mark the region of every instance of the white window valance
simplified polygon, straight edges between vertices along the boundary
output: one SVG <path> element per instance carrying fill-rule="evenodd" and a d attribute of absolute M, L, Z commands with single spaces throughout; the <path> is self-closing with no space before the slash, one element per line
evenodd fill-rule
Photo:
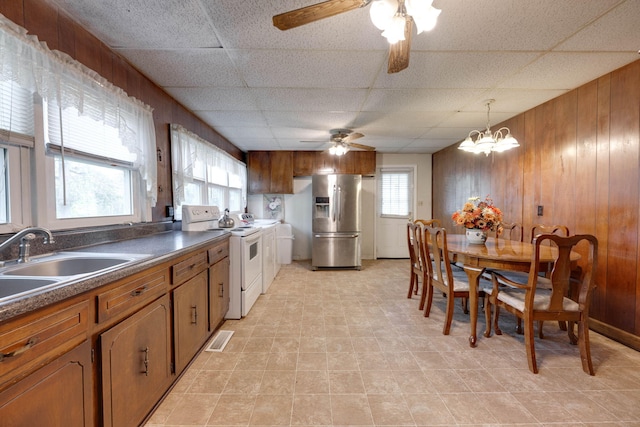
<path fill-rule="evenodd" d="M 228 180 L 226 187 L 238 188 L 242 189 L 242 205 L 246 207 L 247 179 L 246 165 L 197 135 L 176 124 L 171 124 L 171 138 L 173 173 L 174 189 L 174 201 L 177 205 L 182 204 L 185 200 L 184 188 L 186 183 L 192 183 L 194 179 L 216 184 L 222 184 L 216 181 L 216 175 L 211 171 L 215 169 L 226 171 Z"/>
<path fill-rule="evenodd" d="M 139 170 L 146 187 L 147 197 L 155 207 L 157 197 L 157 175 L 155 130 L 151 107 L 136 99 L 127 95 L 125 91 L 115 86 L 95 72 L 62 52 L 50 50 L 44 42 L 40 42 L 36 36 L 28 35 L 26 30 L 0 15 L 0 81 L 10 81 L 42 97 L 50 106 L 54 105 L 62 110 L 72 107 L 82 115 L 104 123 L 109 126 L 118 130 L 119 138 L 131 153 L 135 154 L 134 167 Z"/>

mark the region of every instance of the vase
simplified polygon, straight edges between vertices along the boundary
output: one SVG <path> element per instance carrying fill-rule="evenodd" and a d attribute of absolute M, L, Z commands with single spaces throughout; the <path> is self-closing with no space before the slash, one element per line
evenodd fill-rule
<path fill-rule="evenodd" d="M 473 228 L 475 229 L 466 229 L 466 237 L 469 244 L 485 244 L 487 237 L 487 232 L 480 229 Z"/>

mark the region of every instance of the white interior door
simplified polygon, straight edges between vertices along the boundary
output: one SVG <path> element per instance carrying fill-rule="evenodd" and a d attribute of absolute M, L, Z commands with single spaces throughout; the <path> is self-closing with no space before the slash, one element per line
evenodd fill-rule
<path fill-rule="evenodd" d="M 416 175 L 415 166 L 395 167 L 385 167 L 378 170 L 378 178 L 377 195 L 378 202 L 376 222 L 376 258 L 408 258 L 408 250 L 406 236 L 406 225 L 408 221 L 413 220 L 413 214 L 415 210 L 415 179 Z"/>

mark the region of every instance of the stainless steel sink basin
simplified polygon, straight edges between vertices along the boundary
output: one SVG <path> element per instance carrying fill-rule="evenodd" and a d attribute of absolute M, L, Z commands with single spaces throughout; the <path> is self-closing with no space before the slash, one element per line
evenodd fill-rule
<path fill-rule="evenodd" d="M 57 283 L 58 279 L 46 278 L 10 277 L 0 277 L 0 300 L 9 296 L 14 297 L 20 294 L 36 291 L 37 290 Z"/>
<path fill-rule="evenodd" d="M 4 273 L 5 275 L 20 276 L 70 276 L 91 273 L 108 268 L 114 267 L 131 261 L 130 259 L 116 258 L 73 257 L 75 258 L 65 258 L 26 264 L 14 268 Z"/>
<path fill-rule="evenodd" d="M 0 276 L 23 276 L 46 277 L 63 277 L 83 275 L 94 273 L 99 271 L 124 265 L 140 259 L 148 257 L 148 255 L 124 254 L 102 253 L 64 252 L 61 252 L 34 258 L 29 263 L 11 265 L 0 270 Z"/>
<path fill-rule="evenodd" d="M 80 279 L 84 276 L 125 266 L 139 260 L 150 257 L 145 254 L 83 252 L 63 252 L 65 251 L 33 257 L 28 263 L 18 263 L 14 261 L 9 263 L 0 269 L 0 301 L 26 295 L 32 293 Z"/>

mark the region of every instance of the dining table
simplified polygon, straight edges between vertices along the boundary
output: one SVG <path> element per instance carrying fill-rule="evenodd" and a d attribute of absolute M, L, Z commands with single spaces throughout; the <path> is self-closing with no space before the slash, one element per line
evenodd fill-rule
<path fill-rule="evenodd" d="M 532 255 L 535 247 L 532 243 L 516 241 L 502 238 L 490 237 L 482 244 L 470 244 L 464 234 L 447 234 L 447 249 L 451 261 L 462 265 L 468 277 L 470 290 L 469 295 L 470 331 L 469 342 L 471 347 L 475 347 L 477 343 L 476 327 L 478 314 L 478 300 L 480 279 L 486 269 L 495 269 L 528 272 L 530 270 Z M 548 267 L 554 262 L 557 256 L 557 249 L 551 246 L 541 245 L 539 257 L 542 271 L 546 272 Z M 576 263 L 581 258 L 579 253 L 572 251 L 570 257 L 572 263 Z"/>

